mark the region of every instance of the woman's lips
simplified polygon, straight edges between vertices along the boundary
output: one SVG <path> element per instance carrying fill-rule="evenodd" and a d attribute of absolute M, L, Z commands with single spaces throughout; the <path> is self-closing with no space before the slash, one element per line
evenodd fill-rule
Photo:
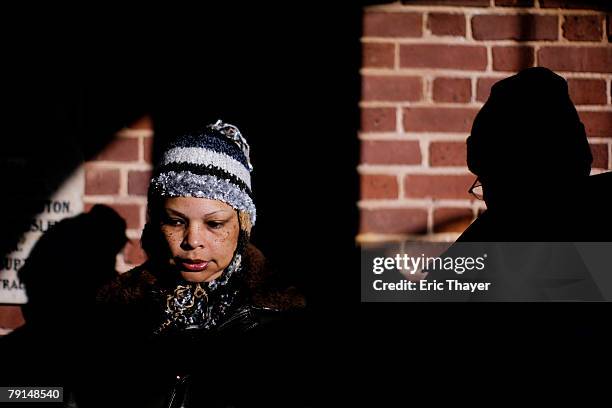
<path fill-rule="evenodd" d="M 208 261 L 196 260 L 195 261 L 189 260 L 181 260 L 181 264 L 185 270 L 192 272 L 200 272 L 204 270 L 207 266 L 209 262 Z"/>

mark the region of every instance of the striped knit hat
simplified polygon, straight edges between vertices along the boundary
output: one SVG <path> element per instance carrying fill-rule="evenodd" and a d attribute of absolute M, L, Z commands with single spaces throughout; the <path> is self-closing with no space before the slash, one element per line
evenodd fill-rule
<path fill-rule="evenodd" d="M 249 157 L 249 146 L 237 127 L 219 120 L 197 132 L 183 135 L 172 142 L 165 151 L 151 180 L 149 188 L 149 196 L 166 197 L 196 197 L 222 201 L 239 211 L 242 228 L 249 232 L 256 219 L 256 210 L 251 189 L 251 175 L 252 167 Z"/>

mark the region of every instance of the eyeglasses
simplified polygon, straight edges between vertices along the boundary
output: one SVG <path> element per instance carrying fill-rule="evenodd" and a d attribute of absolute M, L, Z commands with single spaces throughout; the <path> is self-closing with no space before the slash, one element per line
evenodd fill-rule
<path fill-rule="evenodd" d="M 483 188 L 479 178 L 476 178 L 476 179 L 468 191 L 469 194 L 473 195 L 476 199 L 481 200 L 483 200 Z"/>

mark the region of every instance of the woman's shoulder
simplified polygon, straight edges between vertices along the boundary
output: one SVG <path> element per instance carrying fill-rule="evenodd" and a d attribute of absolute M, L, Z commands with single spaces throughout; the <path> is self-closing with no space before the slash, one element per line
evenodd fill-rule
<path fill-rule="evenodd" d="M 102 303 L 127 304 L 144 298 L 149 288 L 156 284 L 156 278 L 149 270 L 146 263 L 118 275 L 109 282 L 101 287 L 97 292 L 97 302 Z"/>
<path fill-rule="evenodd" d="M 254 307 L 265 310 L 276 311 L 286 311 L 303 309 L 306 305 L 305 297 L 300 292 L 297 287 L 284 281 L 283 277 L 275 271 L 261 251 L 253 245 L 249 244 L 245 252 L 247 263 L 246 283 L 251 293 L 251 300 Z"/>

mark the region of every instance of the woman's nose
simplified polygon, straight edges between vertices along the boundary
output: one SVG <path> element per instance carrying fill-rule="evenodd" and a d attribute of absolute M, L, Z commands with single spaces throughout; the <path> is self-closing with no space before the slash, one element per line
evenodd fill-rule
<path fill-rule="evenodd" d="M 186 228 L 182 246 L 187 249 L 192 249 L 200 247 L 203 247 L 205 237 L 204 236 L 204 228 L 196 223 L 190 223 L 188 227 Z"/>

